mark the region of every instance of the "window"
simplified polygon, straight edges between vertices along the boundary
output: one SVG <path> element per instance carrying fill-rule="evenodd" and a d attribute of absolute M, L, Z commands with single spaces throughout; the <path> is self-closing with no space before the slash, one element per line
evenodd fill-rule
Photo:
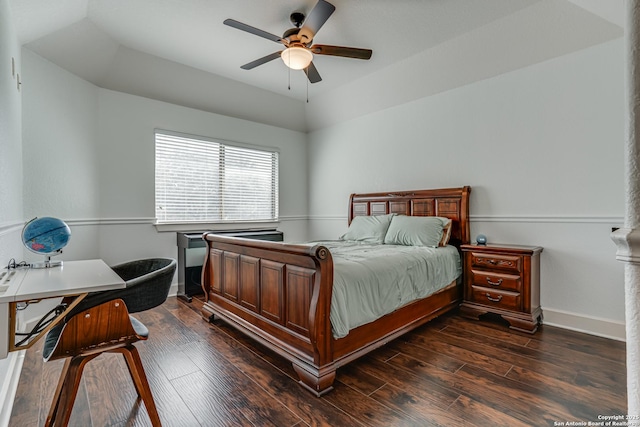
<path fill-rule="evenodd" d="M 155 135 L 156 155 L 155 189 L 156 199 L 156 219 L 158 223 L 248 221 L 276 220 L 278 216 L 278 152 L 246 147 L 199 137 L 157 131 Z"/>

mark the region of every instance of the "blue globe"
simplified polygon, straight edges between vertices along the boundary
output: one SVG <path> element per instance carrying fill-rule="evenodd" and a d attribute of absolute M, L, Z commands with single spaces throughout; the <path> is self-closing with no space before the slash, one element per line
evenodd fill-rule
<path fill-rule="evenodd" d="M 36 218 L 28 222 L 24 227 L 22 233 L 22 243 L 31 251 L 38 254 L 49 254 L 60 251 L 70 241 L 71 233 L 69 226 L 63 221 L 59 219 L 50 217 L 44 217 L 40 218 Z"/>

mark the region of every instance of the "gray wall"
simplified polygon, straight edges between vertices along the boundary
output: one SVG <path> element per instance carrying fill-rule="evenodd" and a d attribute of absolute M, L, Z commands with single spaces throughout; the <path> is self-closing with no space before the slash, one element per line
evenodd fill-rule
<path fill-rule="evenodd" d="M 23 180 L 21 118 L 21 94 L 18 90 L 17 75 L 22 73 L 20 46 L 16 37 L 10 8 L 7 0 L 0 0 L 0 184 L 0 269 L 6 265 L 12 257 L 20 259 L 22 255 L 22 245 L 20 241 L 20 233 L 23 220 Z M 7 425 L 12 407 L 13 397 L 17 384 L 18 376 L 23 360 L 20 354 L 14 352 L 8 357 L 0 360 L 0 425 Z M 14 61 L 16 74 L 12 74 L 12 57 Z M 6 317 L 0 324 L 6 328 Z M 0 311 L 1 316 L 6 316 L 6 312 Z"/>
<path fill-rule="evenodd" d="M 312 132 L 309 137 L 310 239 L 334 238 L 345 231 L 348 194 L 352 192 L 373 192 L 470 185 L 472 189 L 470 212 L 472 237 L 483 232 L 492 242 L 543 246 L 541 296 L 546 322 L 624 339 L 624 295 L 623 266 L 615 260 L 615 247 L 609 237 L 611 227 L 622 224 L 624 211 L 624 125 L 623 48 L 621 38 L 561 57 L 353 119 Z"/>
<path fill-rule="evenodd" d="M 154 194 L 154 132 L 156 128 L 277 148 L 280 152 L 280 208 L 281 222 L 277 225 L 285 234 L 287 240 L 305 240 L 307 207 L 306 134 L 299 132 L 220 115 L 99 88 L 45 60 L 27 49 L 22 49 L 25 73 L 24 106 L 24 153 L 30 164 L 36 165 L 41 175 L 53 177 L 45 180 L 29 174 L 25 174 L 25 217 L 49 215 L 59 217 L 70 223 L 72 238 L 61 259 L 102 258 L 109 264 L 150 256 L 177 256 L 175 232 L 158 232 L 153 224 L 155 215 Z"/>
<path fill-rule="evenodd" d="M 13 257 L 21 257 L 22 246 L 18 238 L 23 217 L 23 179 L 21 122 L 22 112 L 22 95 L 17 86 L 18 73 L 23 81 L 20 47 L 15 33 L 11 17 L 11 10 L 6 0 L 0 0 L 0 158 L 0 223 L 0 266 L 4 265 Z M 12 57 L 15 65 L 15 76 L 12 72 Z"/>

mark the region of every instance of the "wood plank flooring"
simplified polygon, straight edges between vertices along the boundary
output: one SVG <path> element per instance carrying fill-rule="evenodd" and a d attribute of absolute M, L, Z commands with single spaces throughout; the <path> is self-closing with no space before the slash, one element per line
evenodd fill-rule
<path fill-rule="evenodd" d="M 626 414 L 626 376 L 624 343 L 547 326 L 534 335 L 513 332 L 499 322 L 466 320 L 455 313 L 446 315 L 394 341 L 365 357 L 339 369 L 334 391 L 317 399 L 298 385 L 291 364 L 223 323 L 208 324 L 199 315 L 199 301 L 188 304 L 174 297 L 160 307 L 136 315 L 150 330 L 150 339 L 137 344 L 164 426 L 466 426 L 552 426 L 570 422 L 598 422 L 598 415 Z M 123 359 L 118 355 L 102 355 L 87 365 L 69 425 L 82 427 L 129 426 L 149 426 L 150 422 L 144 405 L 138 400 Z M 9 426 L 19 427 L 43 425 L 63 361 L 42 362 L 40 342 L 27 352 Z"/>

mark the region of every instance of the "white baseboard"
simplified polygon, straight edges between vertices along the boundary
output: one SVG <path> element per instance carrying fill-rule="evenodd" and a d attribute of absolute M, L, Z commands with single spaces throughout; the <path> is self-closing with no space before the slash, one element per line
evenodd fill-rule
<path fill-rule="evenodd" d="M 25 355 L 25 350 L 11 353 L 6 358 L 0 361 L 5 369 L 0 369 L 0 373 L 4 374 L 0 382 L 0 427 L 6 427 L 9 423 L 16 392 Z"/>
<path fill-rule="evenodd" d="M 622 322 L 601 318 L 585 316 L 580 314 L 545 308 L 543 306 L 543 324 L 562 328 L 620 341 L 626 341 L 626 332 L 625 324 Z"/>
<path fill-rule="evenodd" d="M 178 283 L 172 283 L 168 295 L 170 297 L 177 296 L 178 292 Z"/>

